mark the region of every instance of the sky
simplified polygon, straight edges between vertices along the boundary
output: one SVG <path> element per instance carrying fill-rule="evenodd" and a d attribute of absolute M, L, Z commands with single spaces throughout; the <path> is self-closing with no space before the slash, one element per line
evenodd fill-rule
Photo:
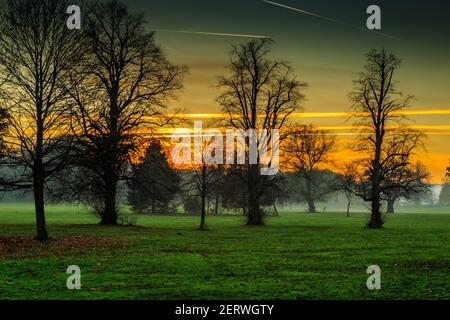
<path fill-rule="evenodd" d="M 334 1 L 314 0 L 272 0 L 279 5 L 260 0 L 132 0 L 127 2 L 131 11 L 145 14 L 148 29 L 156 32 L 156 40 L 164 49 L 172 63 L 187 65 L 190 71 L 184 82 L 184 88 L 174 106 L 183 108 L 194 114 L 221 113 L 214 100 L 220 93 L 215 87 L 219 75 L 226 74 L 231 46 L 251 40 L 253 36 L 270 37 L 274 39 L 272 57 L 290 62 L 301 81 L 307 82 L 309 86 L 305 91 L 306 99 L 302 105 L 305 115 L 302 121 L 333 130 L 341 140 L 342 146 L 352 138 L 349 122 L 343 114 L 351 108 L 347 97 L 365 62 L 365 54 L 372 48 L 387 48 L 403 61 L 398 75 L 399 87 L 404 93 L 415 97 L 411 104 L 411 110 L 416 111 L 410 117 L 414 126 L 426 132 L 426 152 L 421 152 L 420 158 L 428 167 L 432 174 L 432 183 L 441 183 L 450 158 L 450 44 L 450 1 L 384 0 L 373 1 L 357 0 Z M 381 8 L 382 20 L 382 30 L 373 32 L 366 29 L 367 7 L 375 3 Z"/>

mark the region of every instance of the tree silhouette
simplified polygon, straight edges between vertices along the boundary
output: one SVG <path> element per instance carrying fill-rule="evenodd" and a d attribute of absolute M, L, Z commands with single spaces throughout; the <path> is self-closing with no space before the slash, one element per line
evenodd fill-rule
<path fill-rule="evenodd" d="M 401 198 L 406 199 L 410 199 L 421 194 L 425 193 L 430 190 L 428 182 L 430 174 L 422 163 L 418 162 L 413 164 L 399 166 L 389 171 L 384 180 L 382 187 L 384 197 L 387 203 L 387 213 L 395 214 L 395 208 L 394 206 L 396 201 Z"/>
<path fill-rule="evenodd" d="M 124 170 L 146 143 L 154 127 L 163 125 L 171 119 L 165 115 L 167 103 L 182 86 L 181 81 L 187 68 L 173 65 L 168 61 L 160 47 L 155 43 L 154 34 L 146 32 L 143 16 L 129 13 L 127 7 L 122 3 L 115 0 L 94 3 L 86 20 L 85 34 L 87 46 L 88 61 L 79 72 L 87 74 L 86 80 L 74 90 L 73 97 L 78 106 L 73 118 L 73 132 L 77 139 L 77 165 L 89 170 L 97 186 L 99 195 L 103 198 L 103 207 L 100 211 L 101 219 L 100 225 L 117 225 L 117 209 L 116 199 L 118 182 L 124 178 Z"/>
<path fill-rule="evenodd" d="M 159 213 L 169 213 L 169 205 L 174 199 L 180 188 L 180 179 L 175 169 L 171 168 L 160 141 L 154 141 L 147 147 L 145 155 L 140 159 L 139 163 L 132 166 L 132 174 L 129 180 L 129 189 L 128 200 L 135 212 L 147 212 L 149 208 L 152 214 Z"/>
<path fill-rule="evenodd" d="M 198 150 L 194 156 L 195 162 L 192 166 L 192 170 L 187 171 L 184 188 L 184 192 L 189 196 L 199 197 L 200 201 L 200 206 L 201 216 L 199 230 L 203 231 L 207 229 L 206 220 L 208 198 L 211 198 L 221 182 L 221 176 L 222 166 L 215 160 L 216 152 L 223 152 L 215 139 L 210 139 L 201 137 L 201 150 Z"/>
<path fill-rule="evenodd" d="M 358 176 L 359 186 L 357 194 L 365 200 L 371 203 L 371 218 L 368 224 L 369 228 L 381 228 L 384 223 L 381 212 L 381 203 L 383 192 L 386 188 L 385 179 L 395 170 L 408 166 L 412 155 L 417 147 L 421 145 L 421 133 L 408 127 L 405 123 L 404 111 L 407 107 L 411 97 L 404 97 L 401 92 L 396 89 L 395 77 L 400 65 L 400 60 L 383 48 L 382 50 L 371 50 L 367 55 L 367 63 L 364 70 L 355 84 L 355 89 L 350 95 L 354 111 L 355 124 L 359 133 L 358 142 L 353 146 L 361 155 L 365 156 L 356 167 L 363 168 L 358 171 L 354 170 L 354 176 Z M 398 186 L 402 189 L 407 186 Z"/>
<path fill-rule="evenodd" d="M 219 80 L 219 86 L 224 92 L 216 99 L 223 111 L 228 117 L 226 125 L 242 131 L 255 130 L 267 130 L 268 135 L 267 139 L 270 143 L 273 129 L 279 130 L 283 128 L 290 115 L 299 107 L 299 103 L 303 97 L 301 90 L 305 85 L 297 80 L 291 67 L 287 63 L 271 60 L 269 56 L 271 49 L 272 41 L 265 39 L 252 41 L 246 44 L 234 47 L 231 53 L 230 73 L 228 77 L 222 76 Z M 248 190 L 248 225 L 263 225 L 263 216 L 260 204 L 260 198 L 264 190 L 264 178 L 261 174 L 261 163 L 259 157 L 256 164 L 251 164 L 247 156 L 244 176 Z M 245 147 L 248 156 L 249 140 L 247 137 Z"/>
<path fill-rule="evenodd" d="M 9 184 L 18 188 L 33 189 L 36 214 L 37 240 L 48 240 L 45 220 L 44 203 L 44 190 L 49 179 L 63 167 L 68 159 L 70 140 L 69 119 L 71 106 L 68 99 L 71 86 L 78 80 L 72 73 L 74 66 L 80 59 L 79 55 L 82 44 L 80 37 L 81 32 L 70 30 L 65 25 L 68 2 L 59 0 L 9 0 L 1 11 L 0 16 L 0 98 L 3 106 L 8 109 L 9 135 L 6 140 L 11 148 L 8 158 L 8 165 L 18 167 L 18 175 Z"/>
<path fill-rule="evenodd" d="M 336 140 L 334 136 L 330 135 L 327 131 L 315 128 L 309 124 L 302 126 L 296 126 L 290 129 L 287 139 L 284 142 L 282 149 L 286 152 L 287 161 L 287 167 L 294 172 L 301 180 L 297 188 L 308 204 L 308 210 L 311 214 L 316 212 L 315 201 L 320 200 L 324 197 L 337 189 L 337 179 L 335 184 L 329 179 L 325 179 L 325 176 L 320 167 L 330 163 L 329 155 L 335 146 Z"/>

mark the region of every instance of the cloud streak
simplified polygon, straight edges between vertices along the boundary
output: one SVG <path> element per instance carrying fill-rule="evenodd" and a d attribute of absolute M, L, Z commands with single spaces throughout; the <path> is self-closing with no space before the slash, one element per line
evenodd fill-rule
<path fill-rule="evenodd" d="M 164 32 L 177 33 L 185 34 L 202 35 L 214 36 L 231 37 L 251 38 L 260 39 L 272 39 L 272 36 L 260 35 L 245 34 L 229 33 L 208 32 L 200 31 L 181 30 L 163 29 L 157 29 L 156 31 Z"/>
<path fill-rule="evenodd" d="M 370 32 L 379 35 L 389 38 L 397 40 L 401 40 L 400 39 L 390 35 L 381 32 L 377 32 L 364 28 L 359 27 L 349 23 L 324 16 L 308 11 L 278 3 L 273 1 L 263 0 L 264 3 L 280 7 L 301 13 L 315 17 L 324 20 L 352 28 L 362 31 L 366 32 Z"/>

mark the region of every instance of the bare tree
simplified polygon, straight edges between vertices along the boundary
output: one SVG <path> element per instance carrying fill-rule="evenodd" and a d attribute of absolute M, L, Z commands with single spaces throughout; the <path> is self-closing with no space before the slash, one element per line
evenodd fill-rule
<path fill-rule="evenodd" d="M 428 182 L 430 175 L 425 166 L 422 163 L 418 162 L 417 163 L 404 166 L 403 165 L 398 167 L 393 163 L 395 167 L 393 170 L 389 171 L 384 180 L 383 187 L 383 194 L 387 204 L 387 213 L 395 214 L 395 208 L 394 206 L 396 201 L 401 198 L 410 199 L 429 190 L 430 188 Z"/>
<path fill-rule="evenodd" d="M 357 166 L 358 162 L 351 162 L 346 164 L 345 164 L 343 172 L 341 175 L 341 182 L 340 189 L 345 195 L 347 201 L 346 216 L 350 218 L 350 211 L 352 203 L 355 197 L 355 195 L 359 195 L 360 186 L 359 184 L 361 180 L 359 174 Z"/>
<path fill-rule="evenodd" d="M 192 183 L 201 200 L 201 220 L 199 229 L 203 231 L 207 229 L 206 225 L 207 201 L 208 196 L 217 186 L 218 167 L 214 165 L 214 166 L 208 164 L 203 161 L 201 165 L 194 169 L 193 179 Z"/>
<path fill-rule="evenodd" d="M 115 0 L 95 2 L 86 18 L 85 36 L 88 46 L 88 62 L 81 71 L 88 75 L 85 81 L 74 90 L 72 95 L 78 106 L 73 118 L 73 131 L 77 138 L 78 165 L 90 171 L 100 189 L 103 202 L 100 225 L 117 225 L 117 209 L 116 199 L 118 182 L 125 178 L 124 173 L 128 163 L 137 156 L 155 127 L 164 125 L 171 119 L 165 115 L 167 103 L 182 86 L 181 80 L 186 71 L 185 67 L 172 65 L 154 39 L 154 34 L 145 31 L 145 24 L 142 16 L 129 13 L 125 4 Z"/>
<path fill-rule="evenodd" d="M 387 205 L 387 213 L 394 213 L 394 202 L 400 198 L 411 199 L 429 190 L 429 186 L 427 182 L 429 178 L 429 173 L 424 165 L 420 162 L 412 163 L 413 151 L 421 145 L 422 134 L 413 129 L 398 129 L 395 135 L 390 136 L 386 141 L 383 150 L 380 184 L 380 200 L 386 201 Z M 357 196 L 365 200 L 371 196 L 371 187 L 372 183 L 371 178 L 370 163 L 370 159 L 359 159 L 346 165 L 342 179 L 342 189 L 348 198 Z"/>
<path fill-rule="evenodd" d="M 389 172 L 408 165 L 410 157 L 420 144 L 420 133 L 407 128 L 404 123 L 405 117 L 403 112 L 407 107 L 411 97 L 404 97 L 401 92 L 396 89 L 395 76 L 400 66 L 400 60 L 383 49 L 381 50 L 371 50 L 367 55 L 367 63 L 363 72 L 355 83 L 355 89 L 350 95 L 354 110 L 355 125 L 359 132 L 359 140 L 355 147 L 356 151 L 366 156 L 363 162 L 364 167 L 361 185 L 365 190 L 360 195 L 366 201 L 371 203 L 371 218 L 368 226 L 372 228 L 381 228 L 384 223 L 381 212 L 381 203 L 383 192 L 383 180 Z M 397 165 L 391 166 L 394 161 Z"/>
<path fill-rule="evenodd" d="M 216 99 L 223 111 L 228 115 L 227 126 L 243 131 L 254 130 L 267 130 L 269 146 L 272 139 L 272 130 L 279 130 L 283 128 L 290 115 L 299 107 L 299 103 L 303 97 L 301 90 L 306 85 L 297 80 L 291 67 L 287 63 L 269 59 L 272 41 L 268 40 L 255 40 L 248 43 L 234 47 L 230 55 L 231 60 L 230 67 L 231 74 L 227 77 L 223 76 L 219 78 L 219 86 L 224 92 Z M 247 157 L 245 178 L 248 189 L 248 225 L 263 225 L 263 216 L 260 205 L 260 198 L 264 190 L 264 178 L 261 174 L 261 162 L 259 156 L 256 165 L 249 162 Z M 247 152 L 249 148 L 249 138 L 246 142 Z"/>
<path fill-rule="evenodd" d="M 219 145 L 215 136 L 213 139 L 201 137 L 201 150 L 195 150 L 194 158 L 195 160 L 191 167 L 192 170 L 186 171 L 186 182 L 183 187 L 184 191 L 188 197 L 192 196 L 200 198 L 201 220 L 199 230 L 203 231 L 207 229 L 206 220 L 208 199 L 215 195 L 214 194 L 220 182 L 221 172 L 223 168 L 221 161 L 217 161 L 216 152 L 219 152 L 223 154 L 222 146 Z"/>
<path fill-rule="evenodd" d="M 69 2 L 59 0 L 8 0 L 1 12 L 0 23 L 0 97 L 4 106 L 8 109 L 10 134 L 6 141 L 12 149 L 8 165 L 19 167 L 21 172 L 12 183 L 18 188 L 33 189 L 36 213 L 37 239 L 42 240 L 48 239 L 45 220 L 44 205 L 44 191 L 47 181 L 65 165 L 67 159 L 70 141 L 68 120 L 71 106 L 68 102 L 68 93 L 74 78 L 72 72 L 75 64 L 79 62 L 82 45 L 79 31 L 66 28 L 66 12 Z"/>
<path fill-rule="evenodd" d="M 282 148 L 286 153 L 285 158 L 287 158 L 287 167 L 297 175 L 302 180 L 298 186 L 299 191 L 306 200 L 308 204 L 308 210 L 311 214 L 316 212 L 315 201 L 321 199 L 325 196 L 336 190 L 336 184 L 324 178 L 319 169 L 330 163 L 329 156 L 335 146 L 336 138 L 328 133 L 326 130 L 317 129 L 311 125 L 304 125 L 291 128 Z"/>

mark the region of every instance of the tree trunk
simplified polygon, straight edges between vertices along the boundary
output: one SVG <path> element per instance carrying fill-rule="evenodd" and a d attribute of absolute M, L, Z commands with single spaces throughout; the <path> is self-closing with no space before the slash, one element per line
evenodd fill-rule
<path fill-rule="evenodd" d="M 312 187 L 312 182 L 310 178 L 307 178 L 306 181 L 307 194 L 308 210 L 309 213 L 315 213 L 317 212 L 316 209 L 313 196 Z"/>
<path fill-rule="evenodd" d="M 48 240 L 48 234 L 46 228 L 45 212 L 44 197 L 44 188 L 45 184 L 44 180 L 45 178 L 43 160 L 43 145 L 44 133 L 42 117 L 42 108 L 40 103 L 37 108 L 38 112 L 37 126 L 36 139 L 36 152 L 33 173 L 33 187 L 35 207 L 37 233 L 36 238 L 37 240 L 44 241 Z"/>
<path fill-rule="evenodd" d="M 214 214 L 217 215 L 219 214 L 220 196 L 221 195 L 217 192 L 215 200 L 215 203 Z"/>
<path fill-rule="evenodd" d="M 371 203 L 372 208 L 371 217 L 371 218 L 368 225 L 369 228 L 382 228 L 384 223 L 381 214 L 381 206 L 380 202 L 379 197 L 374 197 L 377 199 L 373 199 Z"/>
<path fill-rule="evenodd" d="M 347 211 L 346 216 L 349 217 L 350 217 L 350 212 L 351 202 L 352 201 L 348 200 L 347 207 Z"/>
<path fill-rule="evenodd" d="M 48 234 L 46 228 L 45 212 L 44 199 L 44 180 L 42 172 L 42 169 L 38 169 L 34 176 L 34 198 L 35 206 L 36 222 L 37 234 L 36 239 L 42 241 L 48 240 Z"/>
<path fill-rule="evenodd" d="M 395 209 L 394 205 L 395 203 L 395 199 L 391 197 L 388 197 L 387 202 L 387 213 L 389 214 L 393 214 L 395 213 Z"/>
<path fill-rule="evenodd" d="M 199 229 L 202 230 L 206 230 L 205 222 L 206 218 L 206 194 L 202 194 L 201 199 L 201 220 Z"/>
<path fill-rule="evenodd" d="M 381 166 L 380 161 L 381 157 L 382 137 L 381 133 L 377 131 L 377 138 L 375 151 L 375 155 L 374 159 L 372 163 L 373 167 L 371 186 L 371 217 L 367 227 L 372 228 L 382 228 L 384 223 L 382 218 L 381 211 L 380 182 L 381 184 Z"/>
<path fill-rule="evenodd" d="M 118 217 L 116 207 L 117 178 L 116 180 L 111 172 L 107 174 L 106 184 L 105 188 L 104 211 L 102 215 L 100 225 L 118 225 Z"/>
<path fill-rule="evenodd" d="M 308 212 L 311 213 L 315 213 L 317 212 L 314 201 L 311 197 L 308 197 L 307 202 L 308 200 Z"/>
<path fill-rule="evenodd" d="M 249 199 L 248 208 L 248 220 L 247 225 L 252 226 L 264 225 L 262 214 L 260 206 L 260 196 L 261 188 L 259 187 L 260 181 L 260 170 L 259 165 L 253 164 L 249 165 L 248 180 L 249 194 L 248 201 Z"/>
<path fill-rule="evenodd" d="M 382 219 L 381 212 L 381 206 L 379 178 L 379 169 L 374 168 L 374 176 L 372 179 L 371 203 L 371 217 L 368 226 L 370 228 L 382 228 L 383 224 L 384 224 Z"/>
<path fill-rule="evenodd" d="M 116 168 L 118 163 L 118 156 L 117 158 L 118 150 L 118 109 L 119 85 L 117 82 L 113 87 L 110 96 L 109 120 L 108 127 L 110 134 L 108 138 L 103 142 L 106 144 L 108 151 L 106 155 L 104 168 L 105 186 L 104 211 L 102 215 L 101 225 L 118 225 L 118 217 L 116 205 L 116 199 L 118 176 Z"/>

